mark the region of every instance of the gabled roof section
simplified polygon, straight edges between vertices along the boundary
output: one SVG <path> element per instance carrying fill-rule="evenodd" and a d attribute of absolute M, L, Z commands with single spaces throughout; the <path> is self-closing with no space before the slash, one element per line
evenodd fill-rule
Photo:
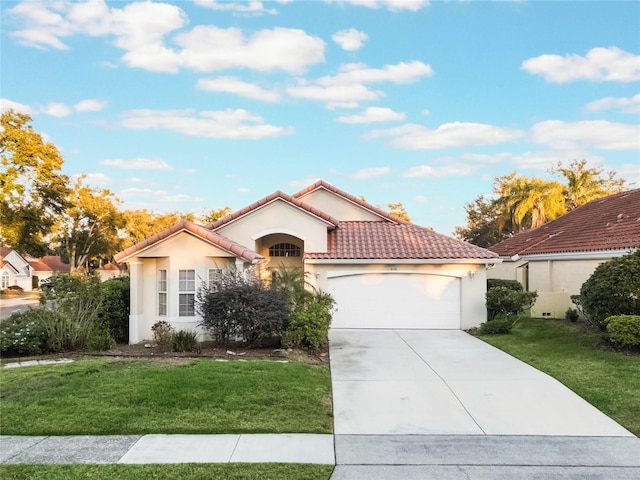
<path fill-rule="evenodd" d="M 48 266 L 51 271 L 59 273 L 70 273 L 70 265 L 63 262 L 60 256 L 48 255 L 38 259 L 43 263 Z"/>
<path fill-rule="evenodd" d="M 48 272 L 53 271 L 51 267 L 45 263 L 40 259 L 34 258 L 28 258 L 29 265 L 31 266 L 34 271 L 41 272 Z"/>
<path fill-rule="evenodd" d="M 572 253 L 630 249 L 640 247 L 640 188 L 594 200 L 560 217 L 537 228 L 517 234 L 491 247 L 490 250 L 506 257 L 546 254 Z"/>
<path fill-rule="evenodd" d="M 14 267 L 10 262 L 4 260 L 0 260 L 0 269 L 4 268 L 5 266 L 10 268 L 15 274 L 19 274 L 19 270 Z"/>
<path fill-rule="evenodd" d="M 267 204 L 279 199 L 291 204 L 302 210 L 323 220 L 328 223 L 331 229 L 338 225 L 338 220 L 325 213 L 318 209 L 304 203 L 296 198 L 293 197 L 280 191 L 277 191 L 233 213 L 206 226 L 210 230 L 215 230 Z"/>
<path fill-rule="evenodd" d="M 438 233 L 430 229 L 407 223 L 395 223 L 375 221 L 348 221 L 340 222 L 337 228 L 328 234 L 328 253 L 305 253 L 305 258 L 312 259 L 340 260 L 355 259 L 411 259 L 418 260 L 441 259 L 496 259 L 498 255 L 485 249 Z"/>
<path fill-rule="evenodd" d="M 114 260 L 119 263 L 128 259 L 133 256 L 174 235 L 181 232 L 188 232 L 210 243 L 219 247 L 248 262 L 255 263 L 265 258 L 256 252 L 212 231 L 207 228 L 188 221 L 183 221 L 175 225 L 115 255 Z"/>
<path fill-rule="evenodd" d="M 318 181 L 291 196 L 298 199 L 318 189 L 324 189 L 349 201 L 377 215 L 382 219 L 396 223 L 410 223 L 402 220 L 391 215 L 387 212 L 357 197 L 337 188 L 323 180 L 318 180 Z"/>

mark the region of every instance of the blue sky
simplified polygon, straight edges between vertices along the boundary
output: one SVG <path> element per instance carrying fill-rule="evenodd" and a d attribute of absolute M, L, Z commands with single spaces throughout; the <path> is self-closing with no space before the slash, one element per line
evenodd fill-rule
<path fill-rule="evenodd" d="M 523 175 L 547 177 L 547 169 L 558 162 L 583 158 L 640 186 L 640 2 L 615 2 L 493 2 L 393 0 L 230 2 L 207 0 L 169 2 L 67 2 L 2 2 L 1 106 L 31 114 L 34 128 L 62 150 L 65 174 L 86 174 L 89 185 L 110 189 L 123 201 L 122 208 L 145 208 L 159 212 L 190 211 L 197 213 L 228 206 L 236 210 L 278 189 L 292 194 L 321 178 L 380 207 L 401 201 L 415 223 L 449 234 L 465 221 L 464 205 L 480 194 L 491 194 L 493 178 L 515 171 Z"/>

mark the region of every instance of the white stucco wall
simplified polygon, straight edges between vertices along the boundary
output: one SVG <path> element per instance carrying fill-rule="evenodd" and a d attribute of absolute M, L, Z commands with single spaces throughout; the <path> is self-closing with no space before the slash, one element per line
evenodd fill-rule
<path fill-rule="evenodd" d="M 236 242 L 253 249 L 257 249 L 256 242 L 264 236 L 278 233 L 287 234 L 300 239 L 304 242 L 304 250 L 310 252 L 327 252 L 327 222 L 281 200 L 275 200 L 216 230 L 216 232 Z"/>
<path fill-rule="evenodd" d="M 143 252 L 137 257 L 129 261 L 131 288 L 130 344 L 152 339 L 152 325 L 158 321 L 164 320 L 171 323 L 176 330 L 186 329 L 203 332 L 197 325 L 201 320 L 197 317 L 179 317 L 178 312 L 178 272 L 182 269 L 195 270 L 196 280 L 196 291 L 201 287 L 203 282 L 208 282 L 208 269 L 220 269 L 227 270 L 236 267 L 235 257 L 227 252 L 187 233 L 183 232 Z M 158 272 L 162 269 L 167 270 L 167 316 L 158 316 Z"/>
<path fill-rule="evenodd" d="M 324 212 L 341 221 L 379 221 L 381 217 L 364 208 L 345 199 L 333 193 L 323 189 L 317 189 L 299 198 L 303 202 L 316 208 Z"/>

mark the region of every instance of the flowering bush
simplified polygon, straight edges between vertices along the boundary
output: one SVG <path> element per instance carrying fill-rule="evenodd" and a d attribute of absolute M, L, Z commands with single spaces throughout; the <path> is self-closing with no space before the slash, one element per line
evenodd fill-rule
<path fill-rule="evenodd" d="M 41 309 L 30 309 L 30 310 L 13 314 L 2 322 L 0 330 L 0 353 L 3 355 L 34 355 L 42 353 L 47 350 L 46 343 L 46 332 L 42 320 L 43 316 L 51 315 L 54 313 Z"/>

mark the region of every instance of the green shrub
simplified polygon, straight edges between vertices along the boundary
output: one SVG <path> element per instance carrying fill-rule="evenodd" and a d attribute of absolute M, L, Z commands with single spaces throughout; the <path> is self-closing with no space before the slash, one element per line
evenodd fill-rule
<path fill-rule="evenodd" d="M 575 309 L 569 308 L 565 313 L 565 319 L 572 322 L 576 322 L 579 318 L 579 313 L 577 309 Z"/>
<path fill-rule="evenodd" d="M 115 342 L 122 343 L 129 343 L 129 337 L 130 290 L 130 281 L 129 277 L 116 277 L 103 282 L 101 292 L 101 300 L 97 315 L 100 320 L 105 324 L 111 333 Z"/>
<path fill-rule="evenodd" d="M 196 311 L 202 319 L 199 325 L 207 329 L 212 336 L 216 345 L 227 347 L 231 340 L 239 340 L 248 346 L 260 346 L 268 343 L 279 342 L 282 332 L 286 329 L 291 306 L 287 295 L 281 291 L 269 288 L 256 276 L 236 271 L 228 271 L 222 273 L 216 281 L 207 286 L 203 286 L 198 292 L 196 299 Z"/>
<path fill-rule="evenodd" d="M 105 351 L 110 349 L 113 345 L 115 343 L 109 329 L 106 325 L 101 325 L 91 332 L 86 342 L 86 349 L 93 351 Z"/>
<path fill-rule="evenodd" d="M 607 317 L 604 321 L 610 340 L 615 344 L 625 347 L 631 347 L 640 346 L 640 315 L 620 315 Z"/>
<path fill-rule="evenodd" d="M 54 315 L 54 313 L 43 309 L 30 309 L 24 312 L 17 312 L 4 319 L 0 325 L 0 354 L 4 356 L 35 355 L 43 353 L 47 350 L 46 339 L 46 332 L 42 322 L 42 318 L 47 315 Z"/>
<path fill-rule="evenodd" d="M 172 345 L 172 340 L 174 333 L 175 329 L 168 322 L 164 321 L 160 321 L 155 323 L 152 327 L 153 337 L 154 342 L 157 346 L 161 352 L 166 352 L 170 350 Z"/>
<path fill-rule="evenodd" d="M 604 321 L 607 317 L 621 315 L 640 315 L 640 249 L 634 252 L 608 261 L 598 266 L 590 277 L 581 287 L 578 303 L 589 321 L 603 330 L 605 329 Z"/>
<path fill-rule="evenodd" d="M 332 316 L 332 310 L 335 303 L 334 299 L 327 293 L 321 292 L 317 292 L 310 297 L 305 303 L 298 305 L 291 315 L 289 321 L 289 326 L 284 335 L 282 343 L 288 347 L 308 347 L 316 350 L 326 345 Z"/>
<path fill-rule="evenodd" d="M 521 283 L 516 280 L 498 279 L 487 279 L 487 290 L 497 287 L 504 287 L 516 291 L 523 291 L 523 287 Z"/>
<path fill-rule="evenodd" d="M 172 350 L 178 352 L 192 352 L 201 353 L 201 344 L 198 340 L 198 335 L 196 332 L 188 330 L 179 330 L 173 334 L 172 339 Z"/>
<path fill-rule="evenodd" d="M 517 319 L 515 317 L 505 316 L 500 316 L 491 321 L 486 322 L 481 324 L 479 328 L 479 332 L 481 335 L 504 334 L 510 333 Z"/>
<path fill-rule="evenodd" d="M 497 286 L 488 290 L 486 294 L 486 304 L 488 321 L 492 321 L 499 316 L 504 316 L 519 315 L 532 306 L 537 296 L 537 292 L 530 292 L 518 291 L 502 286 Z"/>

